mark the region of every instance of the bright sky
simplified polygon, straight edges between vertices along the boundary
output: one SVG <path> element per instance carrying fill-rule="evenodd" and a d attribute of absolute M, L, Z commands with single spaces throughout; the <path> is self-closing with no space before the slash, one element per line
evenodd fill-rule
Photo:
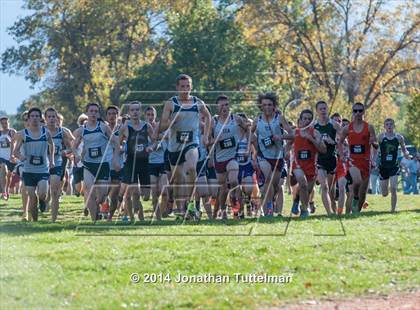
<path fill-rule="evenodd" d="M 30 88 L 30 83 L 23 78 L 23 76 L 8 75 L 0 72 L 0 110 L 6 111 L 9 114 L 15 114 L 17 107 L 21 104 L 23 100 L 28 98 L 32 94 L 36 93 L 38 90 Z M 6 29 L 14 23 L 18 18 L 27 15 L 27 11 L 21 8 L 23 4 L 23 0 L 0 0 L 0 54 L 8 47 L 15 45 L 12 37 L 8 35 Z"/>

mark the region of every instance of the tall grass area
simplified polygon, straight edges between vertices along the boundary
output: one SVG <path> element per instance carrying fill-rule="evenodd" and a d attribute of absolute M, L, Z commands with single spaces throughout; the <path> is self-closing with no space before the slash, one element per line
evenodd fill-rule
<path fill-rule="evenodd" d="M 308 219 L 288 218 L 229 220 L 225 222 L 204 220 L 199 224 L 166 219 L 162 222 L 146 223 L 124 226 L 119 222 L 110 224 L 100 222 L 94 226 L 82 214 L 83 203 L 81 198 L 65 196 L 61 205 L 58 223 L 50 224 L 50 214 L 43 214 L 38 223 L 21 222 L 20 199 L 14 195 L 8 202 L 0 201 L 1 262 L 0 281 L 0 300 L 2 309 L 42 308 L 101 309 L 128 308 L 254 308 L 258 306 L 269 306 L 310 299 L 337 298 L 386 293 L 419 288 L 420 282 L 419 238 L 420 234 L 419 223 L 420 201 L 418 196 L 399 196 L 398 212 L 391 215 L 389 198 L 369 195 L 368 200 L 370 205 L 360 216 L 326 217 L 322 207 L 318 207 L 316 214 Z M 235 283 L 234 273 L 247 274 L 292 275 L 291 283 Z M 174 283 L 177 273 L 184 275 L 214 274 L 231 276 L 231 283 Z M 143 283 L 144 273 L 170 274 L 173 282 Z M 132 273 L 140 274 L 140 283 L 134 283 L 129 279 Z M 289 213 L 291 204 L 290 197 L 286 196 L 284 213 Z M 146 203 L 147 215 L 150 215 L 150 204 Z M 317 203 L 321 205 L 318 194 Z"/>

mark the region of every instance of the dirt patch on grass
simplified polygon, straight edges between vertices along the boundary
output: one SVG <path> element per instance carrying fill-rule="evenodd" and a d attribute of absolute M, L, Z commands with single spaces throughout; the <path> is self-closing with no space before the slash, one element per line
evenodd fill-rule
<path fill-rule="evenodd" d="M 400 294 L 394 294 L 386 296 L 377 296 L 339 300 L 324 300 L 320 301 L 316 300 L 311 300 L 303 301 L 297 304 L 286 305 L 278 308 L 269 308 L 272 309 L 298 310 L 315 309 L 322 309 L 328 310 L 332 309 L 337 310 L 363 310 L 367 309 L 372 310 L 389 310 L 400 309 L 409 310 L 413 309 L 418 310 L 420 309 L 420 291 L 415 291 L 415 292 Z"/>

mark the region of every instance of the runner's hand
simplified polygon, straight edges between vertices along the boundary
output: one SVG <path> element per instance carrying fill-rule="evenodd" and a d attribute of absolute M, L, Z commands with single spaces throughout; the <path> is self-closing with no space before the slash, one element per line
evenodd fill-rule
<path fill-rule="evenodd" d="M 23 154 L 18 154 L 20 155 L 16 158 L 23 162 L 24 160 L 25 162 L 26 158 Z"/>
<path fill-rule="evenodd" d="M 336 144 L 334 140 L 329 136 L 325 137 L 323 137 L 323 141 L 326 143 L 333 145 L 334 145 Z"/>
<path fill-rule="evenodd" d="M 17 158 L 13 155 L 11 155 L 10 158 L 10 162 L 15 163 L 17 162 Z"/>
<path fill-rule="evenodd" d="M 258 163 L 256 161 L 252 160 L 252 165 L 254 170 L 257 171 L 259 168 Z"/>
<path fill-rule="evenodd" d="M 209 140 L 207 136 L 203 136 L 202 139 L 204 145 L 207 146 L 209 145 Z"/>
<path fill-rule="evenodd" d="M 115 171 L 117 171 L 117 172 L 121 170 L 121 166 L 117 160 L 113 159 L 112 163 Z"/>
<path fill-rule="evenodd" d="M 279 141 L 283 140 L 282 139 L 282 136 L 280 135 L 272 135 L 272 140 L 276 142 Z"/>
<path fill-rule="evenodd" d="M 309 135 L 308 131 L 304 130 L 302 130 L 300 134 L 302 138 L 309 139 L 310 139 L 310 133 Z"/>
<path fill-rule="evenodd" d="M 371 165 L 372 169 L 376 169 L 377 167 L 377 165 L 375 161 L 371 160 Z"/>
<path fill-rule="evenodd" d="M 80 156 L 76 155 L 74 155 L 74 160 L 75 164 L 79 163 L 81 159 Z"/>
<path fill-rule="evenodd" d="M 151 136 L 152 142 L 154 142 L 158 141 L 159 137 L 159 133 L 156 129 Z"/>

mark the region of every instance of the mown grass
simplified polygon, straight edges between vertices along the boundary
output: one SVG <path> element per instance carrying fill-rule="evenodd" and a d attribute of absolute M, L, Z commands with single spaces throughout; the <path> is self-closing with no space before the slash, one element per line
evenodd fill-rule
<path fill-rule="evenodd" d="M 204 221 L 200 224 L 175 222 L 172 218 L 161 223 L 147 223 L 125 226 L 113 223 L 109 228 L 104 222 L 93 226 L 82 215 L 82 199 L 74 197 L 64 197 L 58 223 L 49 223 L 49 214 L 44 214 L 38 223 L 20 222 L 19 197 L 12 197 L 8 203 L 0 200 L 1 266 L 0 279 L 1 283 L 0 298 L 2 309 L 41 308 L 76 308 L 99 309 L 132 308 L 250 308 L 283 304 L 299 300 L 356 296 L 380 293 L 387 293 L 419 287 L 419 223 L 420 201 L 418 197 L 400 195 L 398 213 L 389 214 L 389 198 L 368 196 L 370 206 L 362 215 L 337 218 L 327 218 L 319 207 L 316 216 L 304 220 L 296 219 L 247 220 L 239 222 L 232 220 L 225 223 Z M 172 279 L 178 274 L 195 275 L 208 273 L 230 275 L 232 283 L 222 284 L 141 283 L 132 283 L 129 276 L 135 271 L 141 276 L 145 273 L 171 273 Z M 292 275 L 292 282 L 285 284 L 258 284 L 236 283 L 233 279 L 235 273 L 247 274 Z M 290 198 L 286 197 L 286 206 L 290 206 Z"/>

